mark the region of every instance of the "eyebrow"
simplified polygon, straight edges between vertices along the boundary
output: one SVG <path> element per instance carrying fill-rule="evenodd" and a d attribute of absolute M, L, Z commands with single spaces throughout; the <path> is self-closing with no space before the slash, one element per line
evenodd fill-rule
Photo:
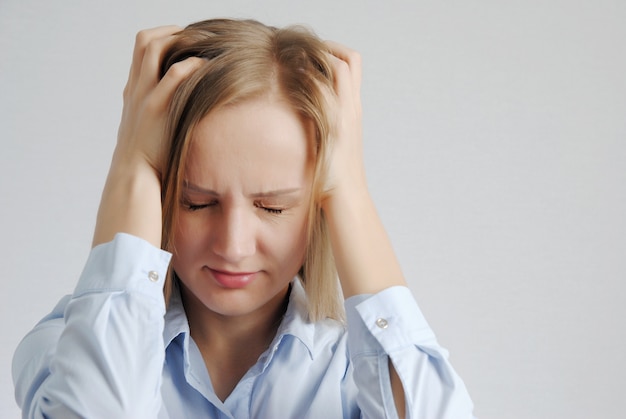
<path fill-rule="evenodd" d="M 287 188 L 268 191 L 258 192 L 249 195 L 250 198 L 263 198 L 280 196 L 293 194 L 300 191 L 303 188 L 297 187 L 293 188 Z M 211 189 L 204 188 L 189 182 L 185 180 L 184 184 L 184 188 L 187 190 L 213 196 L 218 198 L 220 195 L 219 193 Z"/>

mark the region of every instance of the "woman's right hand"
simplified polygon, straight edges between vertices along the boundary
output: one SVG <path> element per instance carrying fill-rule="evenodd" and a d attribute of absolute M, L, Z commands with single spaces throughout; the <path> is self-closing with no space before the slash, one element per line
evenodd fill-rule
<path fill-rule="evenodd" d="M 164 155 L 167 150 L 165 127 L 169 105 L 176 89 L 202 62 L 201 58 L 193 57 L 172 65 L 163 78 L 159 81 L 159 71 L 163 54 L 181 28 L 176 26 L 163 26 L 141 31 L 137 34 L 129 76 L 123 95 L 124 103 L 117 144 L 113 163 L 131 164 L 140 163 L 147 163 L 157 174 L 161 174 Z"/>
<path fill-rule="evenodd" d="M 177 87 L 202 64 L 203 59 L 192 57 L 171 66 L 159 81 L 159 70 L 163 54 L 181 28 L 174 26 L 165 26 L 138 32 L 128 81 L 124 91 L 124 103 L 117 143 L 106 183 L 103 192 L 94 233 L 93 246 L 112 240 L 117 233 L 122 232 L 141 237 L 159 248 L 161 241 L 161 195 L 160 176 L 168 147 L 166 124 L 169 106 Z"/>

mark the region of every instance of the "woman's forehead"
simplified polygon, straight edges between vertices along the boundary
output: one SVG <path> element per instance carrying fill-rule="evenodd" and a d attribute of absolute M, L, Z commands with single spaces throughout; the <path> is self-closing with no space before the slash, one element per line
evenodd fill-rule
<path fill-rule="evenodd" d="M 192 141 L 187 161 L 186 175 L 194 184 L 203 181 L 210 181 L 225 187 L 230 184 L 236 184 L 257 189 L 277 188 L 282 189 L 300 186 L 308 180 L 312 158 L 310 150 L 310 126 L 287 103 L 266 98 L 258 98 L 225 107 L 221 107 L 205 116 L 194 129 Z"/>
<path fill-rule="evenodd" d="M 245 156 L 246 151 L 260 147 L 270 149 L 275 153 L 306 154 L 310 147 L 309 143 L 315 140 L 315 132 L 312 121 L 306 119 L 291 106 L 286 100 L 272 96 L 262 96 L 233 104 L 222 106 L 210 112 L 201 119 L 192 131 L 192 147 L 197 151 L 208 151 L 226 153 L 235 152 Z"/>

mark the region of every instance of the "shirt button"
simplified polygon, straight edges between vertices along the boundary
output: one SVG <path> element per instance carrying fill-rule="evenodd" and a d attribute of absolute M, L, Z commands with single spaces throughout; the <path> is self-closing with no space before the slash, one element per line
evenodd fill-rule
<path fill-rule="evenodd" d="M 149 280 L 153 282 L 157 282 L 159 279 L 159 274 L 155 271 L 149 271 L 148 276 Z"/>
<path fill-rule="evenodd" d="M 386 329 L 388 326 L 388 322 L 386 319 L 382 318 L 378 318 L 376 321 L 376 325 L 380 328 L 382 329 Z"/>

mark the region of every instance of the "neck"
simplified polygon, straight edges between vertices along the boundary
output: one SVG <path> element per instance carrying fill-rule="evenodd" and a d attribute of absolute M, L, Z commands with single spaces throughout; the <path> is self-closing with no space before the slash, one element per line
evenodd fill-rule
<path fill-rule="evenodd" d="M 253 312 L 235 316 L 225 315 L 211 311 L 186 288 L 184 284 L 180 283 L 181 296 L 188 319 L 192 338 L 202 350 L 214 351 L 224 350 L 231 354 L 243 350 L 247 352 L 252 347 L 268 347 L 275 335 L 277 329 L 287 308 L 290 286 L 286 288 L 267 303 Z"/>
<path fill-rule="evenodd" d="M 191 336 L 201 352 L 216 393 L 222 401 L 226 398 L 245 374 L 257 361 L 259 357 L 270 345 L 286 310 L 290 288 L 287 287 L 269 302 L 253 312 L 237 316 L 227 316 L 211 311 L 199 300 L 181 283 L 181 295 L 186 314 L 188 318 Z"/>

